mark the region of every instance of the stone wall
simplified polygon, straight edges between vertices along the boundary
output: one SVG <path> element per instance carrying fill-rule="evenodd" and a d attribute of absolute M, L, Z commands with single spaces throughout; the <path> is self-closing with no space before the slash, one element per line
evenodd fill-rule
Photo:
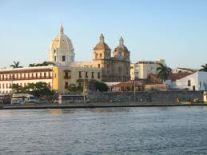
<path fill-rule="evenodd" d="M 134 92 L 90 92 L 89 97 L 90 101 L 93 102 L 106 102 L 113 101 L 134 102 L 132 101 L 141 102 L 176 102 L 176 98 L 179 98 L 180 101 L 191 101 L 196 98 L 203 98 L 203 91 L 152 91 L 150 92 L 136 92 L 134 95 Z"/>

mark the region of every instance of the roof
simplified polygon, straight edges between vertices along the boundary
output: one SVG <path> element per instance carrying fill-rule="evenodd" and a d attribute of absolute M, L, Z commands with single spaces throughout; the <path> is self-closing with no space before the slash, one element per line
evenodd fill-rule
<path fill-rule="evenodd" d="M 95 46 L 94 50 L 111 50 L 108 45 L 104 42 L 100 42 Z"/>
<path fill-rule="evenodd" d="M 63 28 L 61 24 L 60 31 L 60 32 L 51 43 L 51 47 L 49 48 L 53 49 L 57 50 L 55 49 L 60 49 L 66 51 L 72 51 L 74 50 L 72 42 L 68 37 L 68 36 L 64 34 Z"/>
<path fill-rule="evenodd" d="M 139 87 L 143 86 L 143 84 L 137 81 L 128 81 L 126 82 L 121 82 L 117 84 L 112 86 L 113 87 L 132 87 L 133 86 L 138 87 L 139 85 Z"/>
<path fill-rule="evenodd" d="M 170 80 L 175 81 L 190 75 L 194 73 L 184 72 L 182 73 L 174 73 L 169 76 L 169 78 Z"/>

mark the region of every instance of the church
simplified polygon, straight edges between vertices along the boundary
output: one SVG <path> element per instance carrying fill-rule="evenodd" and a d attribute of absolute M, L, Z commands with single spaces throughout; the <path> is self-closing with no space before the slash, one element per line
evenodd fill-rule
<path fill-rule="evenodd" d="M 93 60 L 89 62 L 83 62 L 85 61 L 80 62 L 76 62 L 74 63 L 78 66 L 91 66 L 101 68 L 102 74 L 101 72 L 103 82 L 119 82 L 126 81 L 130 80 L 130 52 L 124 44 L 124 39 L 121 37 L 119 41 L 119 45 L 114 49 L 113 54 L 112 56 L 111 51 L 111 49 L 110 48 L 105 41 L 104 38 L 103 34 L 101 34 L 99 40 L 99 41 L 96 45 L 93 50 Z"/>
<path fill-rule="evenodd" d="M 130 80 L 130 52 L 126 46 L 124 44 L 124 40 L 121 36 L 118 46 L 114 49 L 113 54 L 112 56 L 111 51 L 111 50 L 107 43 L 105 41 L 103 34 L 100 35 L 99 41 L 95 46 L 93 50 L 93 57 L 92 61 L 81 61 L 79 62 L 75 61 L 75 57 L 74 48 L 72 42 L 64 33 L 64 29 L 62 25 L 61 25 L 59 34 L 52 42 L 49 51 L 49 61 L 56 63 L 57 66 L 63 66 L 67 65 L 77 67 L 85 67 L 100 68 L 101 70 L 101 78 L 103 82 L 119 82 L 126 81 Z"/>
<path fill-rule="evenodd" d="M 61 25 L 59 30 L 59 34 L 53 39 L 50 45 L 48 55 L 49 58 L 48 65 L 42 65 L 40 66 L 36 65 L 27 67 L 19 68 L 6 68 L 0 69 L 0 93 L 7 94 L 12 92 L 11 84 L 17 84 L 22 87 L 24 87 L 29 83 L 46 82 L 51 89 L 59 93 L 63 93 L 67 92 L 67 89 L 70 84 L 75 84 L 78 88 L 83 88 L 85 84 L 93 80 L 107 82 L 115 82 L 126 81 L 130 80 L 130 52 L 124 44 L 124 39 L 120 37 L 119 44 L 113 51 L 113 56 L 111 56 L 111 50 L 105 42 L 103 34 L 101 34 L 99 41 L 93 50 L 93 61 L 88 61 L 75 62 L 75 51 L 71 40 L 68 36 L 64 34 L 64 29 L 62 25 Z"/>

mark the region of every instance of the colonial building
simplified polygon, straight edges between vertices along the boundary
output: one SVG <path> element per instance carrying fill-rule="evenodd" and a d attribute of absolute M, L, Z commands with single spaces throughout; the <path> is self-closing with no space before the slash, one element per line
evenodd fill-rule
<path fill-rule="evenodd" d="M 119 41 L 119 45 L 114 49 L 113 54 L 112 56 L 111 51 L 111 50 L 109 46 L 105 42 L 103 34 L 101 34 L 99 39 L 99 43 L 97 43 L 93 50 L 93 60 L 88 62 L 75 62 L 76 65 L 83 66 L 91 66 L 100 68 L 102 71 L 102 81 L 107 82 L 115 82 L 126 81 L 130 80 L 130 52 L 124 44 L 124 41 L 122 37 L 121 37 Z"/>
<path fill-rule="evenodd" d="M 8 68 L 0 69 L 0 92 L 5 94 L 12 93 L 12 87 L 11 89 L 12 84 L 18 84 L 22 87 L 25 87 L 29 83 L 46 82 L 51 89 L 56 91 L 60 93 L 63 93 L 67 91 L 67 87 L 71 84 L 75 84 L 79 87 L 83 87 L 84 84 L 92 80 L 101 81 L 102 75 L 102 69 L 95 66 L 81 66 L 75 63 L 74 64 L 75 55 L 73 45 L 71 40 L 64 34 L 64 30 L 62 25 L 61 25 L 59 34 L 55 38 L 51 43 L 49 50 L 49 59 L 50 65 L 46 66 L 31 67 L 17 68 Z"/>
<path fill-rule="evenodd" d="M 29 83 L 46 82 L 51 89 L 61 93 L 67 92 L 67 87 L 71 84 L 76 84 L 78 87 L 83 88 L 83 83 L 87 83 L 91 80 L 95 80 L 100 81 L 101 79 L 101 73 L 100 69 L 95 68 L 79 67 L 68 67 L 48 66 L 44 66 L 42 67 L 32 67 L 18 68 L 12 69 L 14 68 L 2 69 L 0 71 L 0 93 L 6 94 L 11 93 L 12 93 L 12 87 L 11 89 L 12 84 L 17 84 L 22 87 L 24 87 Z"/>
<path fill-rule="evenodd" d="M 199 91 L 203 90 L 207 90 L 207 72 L 197 71 L 198 72 L 190 73 L 185 72 L 183 73 L 176 73 L 172 74 L 170 78 L 166 81 L 166 85 L 173 89 L 180 89 L 195 90 Z"/>

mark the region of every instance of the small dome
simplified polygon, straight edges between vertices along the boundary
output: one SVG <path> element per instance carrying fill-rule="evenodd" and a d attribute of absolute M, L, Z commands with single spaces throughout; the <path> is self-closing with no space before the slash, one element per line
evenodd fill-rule
<path fill-rule="evenodd" d="M 119 41 L 119 45 L 116 47 L 114 51 L 118 51 L 123 52 L 124 51 L 128 52 L 128 50 L 126 46 L 124 45 L 124 41 L 122 37 L 121 37 Z"/>
<path fill-rule="evenodd" d="M 94 50 L 111 50 L 108 45 L 104 42 L 104 37 L 102 33 L 100 36 L 100 40 L 98 44 L 95 46 Z"/>
<path fill-rule="evenodd" d="M 72 42 L 64 33 L 64 30 L 62 25 L 61 24 L 60 30 L 60 34 L 57 35 L 53 41 L 52 40 L 51 47 L 49 48 L 54 49 L 60 49 L 64 51 L 72 51 L 74 50 Z"/>

